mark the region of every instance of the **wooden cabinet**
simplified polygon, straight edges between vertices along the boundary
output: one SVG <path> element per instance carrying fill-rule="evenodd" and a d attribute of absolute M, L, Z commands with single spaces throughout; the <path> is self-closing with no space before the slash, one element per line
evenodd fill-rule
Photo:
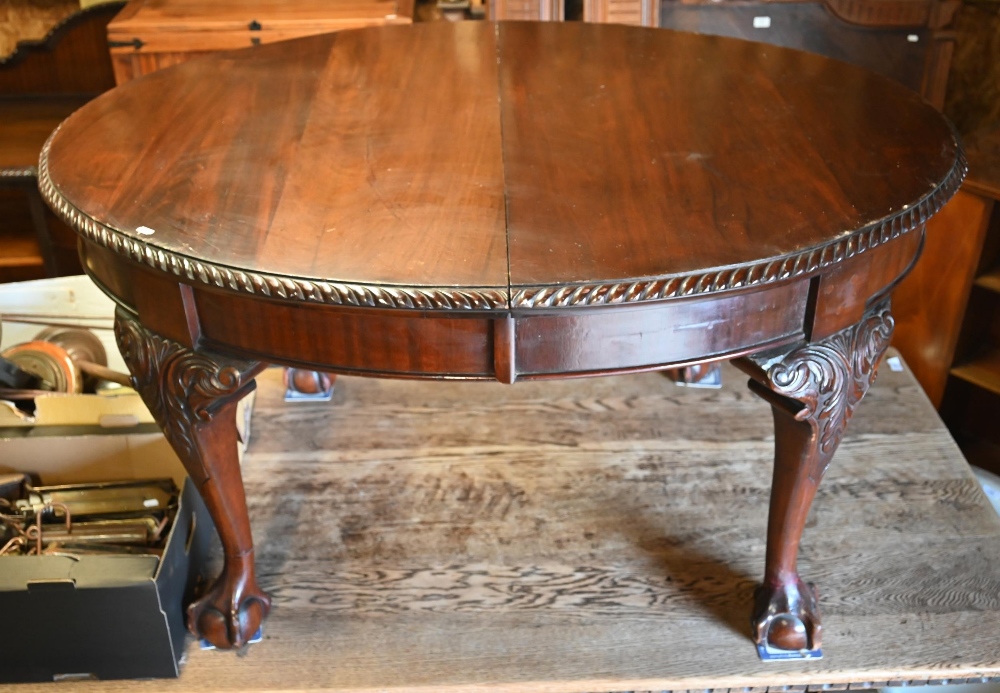
<path fill-rule="evenodd" d="M 983 229 L 982 253 L 977 264 L 967 304 L 962 316 L 962 324 L 941 405 L 942 415 L 970 462 L 1000 474 L 1000 431 L 997 426 L 1000 421 L 1000 203 L 1000 179 L 996 179 L 988 186 L 974 186 L 969 192 L 981 199 L 983 213 L 976 221 Z"/>
<path fill-rule="evenodd" d="M 1000 430 L 996 429 L 1000 407 L 1000 203 L 1000 130 L 968 138 L 970 173 L 960 192 L 928 225 L 923 255 L 916 267 L 895 292 L 894 303 L 897 325 L 894 341 L 972 463 L 1000 473 Z"/>
<path fill-rule="evenodd" d="M 117 83 L 121 84 L 134 78 L 208 53 L 249 47 L 287 39 L 367 26 L 412 23 L 414 10 L 414 0 L 298 0 L 294 3 L 277 0 L 132 0 L 108 27 L 108 39 Z"/>
<path fill-rule="evenodd" d="M 123 6 L 123 2 L 97 5 L 75 13 L 60 22 L 42 40 L 19 41 L 13 53 L 0 61 L 0 282 L 19 281 L 81 272 L 75 234 L 44 205 L 39 194 L 37 165 L 43 144 L 60 122 L 92 98 L 114 86 L 106 39 L 106 25 Z"/>

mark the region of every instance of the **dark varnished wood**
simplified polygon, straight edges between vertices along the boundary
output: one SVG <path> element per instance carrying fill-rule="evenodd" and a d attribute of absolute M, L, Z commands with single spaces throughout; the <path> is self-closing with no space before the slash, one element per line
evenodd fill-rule
<path fill-rule="evenodd" d="M 44 197 L 81 235 L 81 255 L 88 273 L 125 307 L 118 323 L 135 344 L 167 344 L 179 363 L 191 360 L 195 379 L 233 361 L 239 388 L 260 362 L 387 377 L 522 380 L 661 369 L 742 355 L 793 416 L 777 422 L 776 475 L 764 597 L 772 622 L 819 624 L 793 563 L 811 495 L 796 479 L 818 479 L 837 447 L 827 442 L 828 419 L 841 432 L 874 371 L 883 325 L 892 321 L 879 306 L 921 252 L 924 224 L 956 190 L 965 173 L 964 159 L 947 123 L 913 93 L 862 70 L 814 56 L 741 42 L 614 26 L 471 23 L 342 32 L 192 62 L 147 76 L 81 109 L 50 139 L 39 166 Z M 231 468 L 230 425 L 184 416 L 161 424 L 200 441 L 197 455 L 173 442 L 190 466 L 227 479 L 225 492 L 204 491 L 233 557 L 220 581 L 191 615 L 191 626 L 223 646 L 244 643 L 267 606 L 241 607 L 243 587 L 254 585 L 240 483 Z M 152 366 L 132 356 L 129 367 L 155 405 L 157 387 L 179 403 L 177 368 Z M 762 639 L 780 648 L 801 646 L 758 620 Z M 808 375 L 806 390 L 788 389 L 781 373 Z M 214 393 L 221 414 L 234 394 Z M 248 604 L 267 604 L 257 590 L 249 588 Z M 785 370 L 760 366 L 777 353 Z"/>
<path fill-rule="evenodd" d="M 946 124 L 918 96 L 879 76 L 816 56 L 750 43 L 678 34 L 665 41 L 658 32 L 574 23 L 567 28 L 551 24 L 502 25 L 500 30 L 501 80 L 503 118 L 512 286 L 677 274 L 801 251 L 900 210 L 928 192 L 928 182 L 946 176 L 954 161 L 954 150 L 942 150 L 939 143 L 951 139 Z M 538 53 L 559 56 L 554 60 L 537 61 Z M 914 116 L 900 121 L 897 108 Z M 659 234 L 669 228 L 669 243 Z"/>
<path fill-rule="evenodd" d="M 609 26 L 514 23 L 498 27 L 479 23 L 356 31 L 266 46 L 158 73 L 80 111 L 65 127 L 89 136 L 71 148 L 89 170 L 66 161 L 57 133 L 49 158 L 61 196 L 81 203 L 83 212 L 138 242 L 251 272 L 371 284 L 506 287 L 505 195 L 512 285 L 516 288 L 600 280 L 624 282 L 792 256 L 915 206 L 953 173 L 957 147 L 945 122 L 915 94 L 870 73 L 815 56 L 735 41 Z M 415 69 L 412 54 L 425 55 L 452 75 Z M 499 50 L 502 117 L 498 117 L 496 70 Z M 542 61 L 530 56 L 550 51 L 561 59 Z M 109 154 L 99 144 L 112 139 L 119 145 Z M 154 238 L 136 233 L 139 226 L 155 230 Z M 168 91 L 175 97 L 163 104 L 157 95 Z M 295 63 L 299 68 L 290 74 L 278 66 Z"/>
<path fill-rule="evenodd" d="M 94 170 L 60 178 L 59 187 L 69 199 L 89 201 L 82 210 L 138 239 L 140 225 L 154 230 L 153 244 L 188 256 L 212 258 L 245 270 L 330 280 L 406 284 L 414 277 L 431 286 L 468 285 L 506 287 L 507 276 L 499 124 L 496 102 L 496 53 L 491 26 L 473 24 L 446 33 L 403 27 L 325 35 L 240 51 L 156 73 L 118 90 L 113 99 L 100 99 L 69 122 L 91 133 L 73 155 L 91 160 Z M 422 61 L 452 66 L 454 73 L 447 78 L 404 56 L 421 55 Z M 54 147 L 49 166 L 67 171 L 74 167 L 58 159 L 66 150 Z M 111 157 L 98 150 L 109 137 L 120 143 Z M 137 118 L 129 114 L 149 111 L 153 102 L 159 115 Z"/>
<path fill-rule="evenodd" d="M 241 647 L 251 638 L 270 608 L 270 598 L 257 587 L 253 559 L 253 546 L 237 452 L 236 403 L 254 388 L 254 376 L 264 368 L 264 364 L 191 351 L 178 343 L 147 331 L 130 312 L 119 308 L 116 314 L 115 333 L 123 356 L 132 374 L 132 382 L 181 460 L 209 508 L 223 544 L 225 563 L 222 571 L 211 588 L 188 608 L 188 624 L 193 632 L 219 647 Z"/>
<path fill-rule="evenodd" d="M 858 324 L 814 342 L 785 350 L 760 352 L 734 363 L 751 375 L 750 388 L 771 403 L 775 422 L 775 458 L 768 526 L 767 559 L 763 586 L 757 590 L 752 620 L 754 637 L 757 643 L 781 650 L 819 650 L 822 629 L 815 587 L 804 582 L 799 575 L 797 565 L 799 543 L 815 492 L 839 445 L 848 422 L 874 380 L 878 365 L 891 339 L 894 323 L 887 300 L 869 309 Z"/>

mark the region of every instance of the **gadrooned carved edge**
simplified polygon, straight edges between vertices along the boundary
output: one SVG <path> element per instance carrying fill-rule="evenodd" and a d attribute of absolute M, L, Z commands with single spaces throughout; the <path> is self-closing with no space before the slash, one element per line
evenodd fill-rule
<path fill-rule="evenodd" d="M 247 271 L 192 258 L 139 241 L 94 219 L 70 203 L 56 188 L 49 177 L 48 158 L 51 143 L 58 132 L 58 127 L 43 147 L 39 164 L 39 189 L 44 200 L 65 222 L 87 239 L 134 261 L 186 279 L 216 287 L 264 297 L 315 303 L 372 307 L 435 310 L 500 310 L 508 308 L 508 297 L 506 289 L 482 288 L 379 286 L 333 282 Z"/>
<path fill-rule="evenodd" d="M 844 430 L 856 407 L 875 380 L 877 366 L 891 339 L 894 328 L 889 302 L 885 300 L 868 311 L 860 322 L 822 340 L 793 349 L 778 362 L 768 367 L 773 358 L 773 351 L 747 357 L 767 372 L 768 385 L 773 392 L 798 402 L 804 407 L 795 414 L 795 420 L 810 422 L 818 434 L 819 451 L 828 461 L 839 444 Z"/>
<path fill-rule="evenodd" d="M 117 308 L 114 328 L 117 343 L 131 374 L 131 381 L 166 436 L 186 465 L 202 461 L 193 435 L 196 424 L 210 422 L 219 404 L 244 392 L 262 366 L 257 362 L 196 353 L 184 346 L 147 330 L 127 311 Z M 200 482 L 207 480 L 210 475 L 202 463 Z"/>
<path fill-rule="evenodd" d="M 606 305 L 692 296 L 763 285 L 803 276 L 844 261 L 921 227 L 957 192 L 967 172 L 967 162 L 960 148 L 956 162 L 941 184 L 912 206 L 900 213 L 886 218 L 839 240 L 794 254 L 748 265 L 621 283 L 596 283 L 518 288 L 513 294 L 510 307 L 517 309 Z"/>
<path fill-rule="evenodd" d="M 957 191 L 967 172 L 967 162 L 960 147 L 955 163 L 942 183 L 911 207 L 841 239 L 788 256 L 741 266 L 627 282 L 578 284 L 519 288 L 509 299 L 506 289 L 488 288 L 414 287 L 341 283 L 242 270 L 189 257 L 144 243 L 87 215 L 62 196 L 49 177 L 48 156 L 51 144 L 59 131 L 57 127 L 42 149 L 39 165 L 39 187 L 44 201 L 69 225 L 85 238 L 132 260 L 192 281 L 264 297 L 325 304 L 429 310 L 491 310 L 594 306 L 633 303 L 699 295 L 763 285 L 795 278 L 843 261 L 896 238 L 925 224 Z"/>

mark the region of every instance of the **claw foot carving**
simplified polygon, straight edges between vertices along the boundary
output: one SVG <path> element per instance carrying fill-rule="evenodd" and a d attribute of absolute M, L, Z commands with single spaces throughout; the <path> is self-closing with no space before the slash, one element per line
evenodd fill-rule
<path fill-rule="evenodd" d="M 258 587 L 254 571 L 252 538 L 237 450 L 236 405 L 254 386 L 254 377 L 265 365 L 203 350 L 197 351 L 147 330 L 133 314 L 120 307 L 116 314 L 115 330 L 120 349 L 132 376 L 132 383 L 152 413 L 195 484 L 211 515 L 223 545 L 225 560 L 223 571 L 206 594 L 188 608 L 188 627 L 193 633 L 221 649 L 240 648 L 252 637 L 269 611 L 270 599 Z"/>
<path fill-rule="evenodd" d="M 752 619 L 752 631 L 754 640 L 757 644 L 773 650 L 798 651 L 807 650 L 820 650 L 822 630 L 818 605 L 818 594 L 815 585 L 804 583 L 800 578 L 793 582 L 781 585 L 762 586 L 757 589 L 754 596 L 754 609 Z"/>
<path fill-rule="evenodd" d="M 204 639 L 219 649 L 242 648 L 252 638 L 269 612 L 271 604 L 270 597 L 258 587 L 252 571 L 253 553 L 243 556 L 226 559 L 225 567 L 208 591 L 189 606 L 187 611 L 189 631 Z"/>
<path fill-rule="evenodd" d="M 764 581 L 756 596 L 752 623 L 754 640 L 762 647 L 761 658 L 773 658 L 779 650 L 789 657 L 806 656 L 820 648 L 821 635 L 820 616 L 815 589 L 799 578 L 797 560 L 800 541 L 816 490 L 837 449 L 850 418 L 875 379 L 876 368 L 891 340 L 894 323 L 887 299 L 869 308 L 859 323 L 815 342 L 754 354 L 733 363 L 751 375 L 750 389 L 771 403 L 775 429 L 775 449 Z"/>

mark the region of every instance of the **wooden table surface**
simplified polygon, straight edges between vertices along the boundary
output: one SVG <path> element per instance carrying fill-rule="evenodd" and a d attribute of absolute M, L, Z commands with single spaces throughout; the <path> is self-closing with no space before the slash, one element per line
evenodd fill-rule
<path fill-rule="evenodd" d="M 801 562 L 820 584 L 826 642 L 822 661 L 760 662 L 748 637 L 749 595 L 762 569 L 772 446 L 768 405 L 747 393 L 741 374 L 726 365 L 723 390 L 681 389 L 658 374 L 502 386 L 495 383 L 439 383 L 341 378 L 332 404 L 284 404 L 278 371 L 262 373 L 244 472 L 257 543 L 261 585 L 275 596 L 263 643 L 251 647 L 246 657 L 188 647 L 189 660 L 179 681 L 74 683 L 0 688 L 5 693 L 100 691 L 123 693 L 146 691 L 427 691 L 591 692 L 765 687 L 1000 677 L 1000 523 L 914 378 L 883 367 L 830 469 L 807 527 Z"/>
<path fill-rule="evenodd" d="M 630 27 L 573 23 L 462 23 L 347 31 L 213 56 L 136 79 L 79 110 L 49 139 L 38 165 L 42 196 L 81 235 L 80 252 L 86 272 L 118 302 L 116 334 L 135 384 L 199 487 L 227 547 L 225 570 L 188 609 L 189 626 L 219 647 L 241 647 L 268 613 L 269 597 L 254 581 L 253 545 L 237 460 L 232 408 L 267 362 L 349 374 L 440 379 L 525 379 L 633 372 L 736 357 L 775 411 L 775 470 L 764 586 L 757 596 L 753 630 L 763 656 L 819 656 L 822 632 L 816 599 L 795 568 L 799 541 L 813 494 L 892 334 L 889 293 L 920 254 L 924 224 L 958 188 L 967 166 L 950 124 L 916 94 L 882 77 L 819 56 L 741 41 Z"/>
<path fill-rule="evenodd" d="M 884 242 L 917 226 L 951 194 L 964 173 L 955 137 L 942 117 L 915 93 L 886 78 L 821 56 L 743 41 L 621 26 L 516 22 L 440 24 L 340 32 L 220 55 L 155 73 L 100 98 L 73 116 L 53 138 L 43 179 L 51 204 L 83 212 L 83 233 L 103 246 L 156 255 L 158 266 L 201 262 L 207 274 L 234 270 L 248 275 L 240 291 L 268 294 L 251 284 L 294 277 L 373 288 L 455 287 L 483 295 L 481 306 L 493 309 L 544 307 L 548 289 L 690 278 L 686 289 L 651 286 L 635 301 L 718 291 L 796 276 L 849 257 L 868 242 L 851 237 L 883 223 Z M 597 304 L 623 300 L 614 289 L 593 288 Z M 205 281 L 226 288 L 232 281 Z"/>

